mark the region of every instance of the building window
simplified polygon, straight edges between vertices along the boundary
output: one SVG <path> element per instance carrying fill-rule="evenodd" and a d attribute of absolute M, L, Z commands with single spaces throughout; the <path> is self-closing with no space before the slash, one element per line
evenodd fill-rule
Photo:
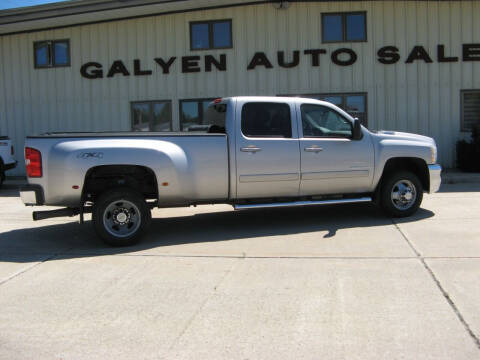
<path fill-rule="evenodd" d="M 247 137 L 255 137 L 292 138 L 292 130 L 290 110 L 290 105 L 283 103 L 250 102 L 243 105 L 241 119 L 241 129 L 243 134 Z"/>
<path fill-rule="evenodd" d="M 320 100 L 327 101 L 341 108 L 353 117 L 357 117 L 366 128 L 368 126 L 367 99 L 367 93 L 336 93 L 334 94 L 311 94 L 299 95 L 300 97 L 309 98 Z M 288 96 L 293 96 L 291 95 L 285 95 Z"/>
<path fill-rule="evenodd" d="M 172 131 L 172 114 L 171 101 L 147 101 L 143 102 L 131 102 L 132 129 L 134 131 L 155 131 L 159 132 L 168 131 Z"/>
<path fill-rule="evenodd" d="M 190 36 L 191 50 L 223 49 L 232 48 L 232 20 L 216 20 L 214 21 L 190 22 Z"/>
<path fill-rule="evenodd" d="M 475 125 L 480 126 L 480 90 L 461 90 L 461 131 L 471 131 Z"/>
<path fill-rule="evenodd" d="M 209 104 L 216 98 L 208 98 L 204 99 L 198 99 L 180 100 L 180 129 L 187 132 L 194 131 L 201 131 L 205 132 L 209 130 L 210 125 L 214 125 L 210 121 L 210 117 L 204 116 Z"/>
<path fill-rule="evenodd" d="M 69 40 L 56 40 L 52 41 L 44 41 L 34 42 L 34 64 L 35 68 L 39 68 L 62 67 L 70 66 L 70 45 Z"/>
<path fill-rule="evenodd" d="M 322 13 L 322 43 L 339 42 L 367 42 L 366 19 L 366 12 L 353 12 L 349 13 Z"/>

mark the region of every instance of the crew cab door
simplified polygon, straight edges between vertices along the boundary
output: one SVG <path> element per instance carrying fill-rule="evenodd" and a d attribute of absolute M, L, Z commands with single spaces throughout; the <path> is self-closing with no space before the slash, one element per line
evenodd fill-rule
<path fill-rule="evenodd" d="M 285 197 L 298 196 L 300 180 L 300 154 L 294 104 L 289 104 L 279 99 L 279 101 L 272 100 L 266 101 L 238 101 L 236 109 L 236 149 L 237 199 L 254 198 Z"/>
<path fill-rule="evenodd" d="M 370 192 L 373 178 L 374 160 L 374 151 L 370 136 L 365 132 L 361 140 L 352 140 L 353 127 L 351 122 L 334 108 L 317 104 L 299 103 L 297 109 L 299 116 L 299 122 L 301 162 L 301 174 L 300 195 L 314 195 Z"/>

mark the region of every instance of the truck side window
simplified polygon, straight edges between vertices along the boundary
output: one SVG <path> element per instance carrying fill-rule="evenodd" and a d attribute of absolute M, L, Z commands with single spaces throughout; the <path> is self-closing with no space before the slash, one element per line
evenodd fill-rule
<path fill-rule="evenodd" d="M 309 104 L 303 104 L 301 107 L 303 134 L 304 137 L 344 137 L 348 138 L 352 136 L 352 124 L 346 119 L 335 111 L 327 107 L 319 105 Z"/>
<path fill-rule="evenodd" d="M 242 110 L 241 129 L 243 134 L 248 137 L 264 137 L 287 138 L 292 138 L 292 131 L 290 111 L 290 105 L 283 103 L 251 102 L 244 104 Z"/>

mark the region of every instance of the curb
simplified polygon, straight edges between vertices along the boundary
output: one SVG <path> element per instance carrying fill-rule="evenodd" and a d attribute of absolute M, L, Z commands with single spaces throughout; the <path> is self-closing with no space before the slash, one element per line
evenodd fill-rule
<path fill-rule="evenodd" d="M 458 174 L 450 174 L 442 175 L 442 184 L 480 184 L 480 174 L 474 173 L 476 174 L 468 174 L 460 173 Z"/>

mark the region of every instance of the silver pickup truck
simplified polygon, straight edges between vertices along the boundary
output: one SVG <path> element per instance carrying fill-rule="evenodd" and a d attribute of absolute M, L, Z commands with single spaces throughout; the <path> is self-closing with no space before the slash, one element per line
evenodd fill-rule
<path fill-rule="evenodd" d="M 374 201 L 380 205 L 388 215 L 398 217 L 412 215 L 419 208 L 424 192 L 435 192 L 439 189 L 441 168 L 436 162 L 437 152 L 434 140 L 424 136 L 390 131 L 370 132 L 343 110 L 329 103 L 311 99 L 279 97 L 234 97 L 214 100 L 205 113 L 203 125 L 209 125 L 207 133 L 58 133 L 27 137 L 25 151 L 26 168 L 29 184 L 20 190 L 25 205 L 52 205 L 66 207 L 58 210 L 33 212 L 34 220 L 60 216 L 79 216 L 82 223 L 84 213 L 92 212 L 92 222 L 97 233 L 108 244 L 119 246 L 134 244 L 145 231 L 151 219 L 151 209 L 155 207 L 172 207 L 219 203 L 229 203 L 236 209 L 315 205 Z"/>

